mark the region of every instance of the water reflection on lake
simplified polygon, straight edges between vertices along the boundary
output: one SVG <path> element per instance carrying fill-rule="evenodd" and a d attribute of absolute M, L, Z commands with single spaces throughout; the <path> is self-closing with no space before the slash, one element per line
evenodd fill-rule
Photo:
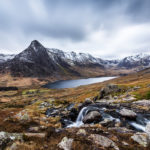
<path fill-rule="evenodd" d="M 58 81 L 51 83 L 49 83 L 43 86 L 46 88 L 55 89 L 70 88 L 78 87 L 78 86 L 91 84 L 105 81 L 116 78 L 117 77 L 98 77 L 94 78 L 90 78 L 82 79 L 72 80 Z"/>

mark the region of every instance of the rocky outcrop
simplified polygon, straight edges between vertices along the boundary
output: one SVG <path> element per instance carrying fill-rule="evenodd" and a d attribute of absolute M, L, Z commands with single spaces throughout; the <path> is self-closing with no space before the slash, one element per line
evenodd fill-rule
<path fill-rule="evenodd" d="M 84 102 L 79 104 L 78 106 L 78 110 L 80 110 L 84 107 L 89 106 L 87 105 L 93 104 L 93 100 L 92 102 L 91 98 L 86 98 Z"/>
<path fill-rule="evenodd" d="M 7 145 L 7 144 L 13 141 L 18 140 L 22 141 L 23 139 L 23 134 L 18 133 L 14 133 L 0 132 L 0 150 L 1 148 L 4 149 Z"/>
<path fill-rule="evenodd" d="M 72 145 L 73 141 L 73 139 L 71 138 L 64 137 L 60 143 L 58 145 L 59 148 L 65 150 L 71 150 Z"/>
<path fill-rule="evenodd" d="M 121 116 L 132 119 L 135 119 L 137 115 L 134 111 L 127 109 L 124 108 L 120 110 L 119 113 Z"/>
<path fill-rule="evenodd" d="M 108 130 L 115 131 L 119 133 L 133 133 L 135 131 L 125 128 L 127 127 L 110 127 L 112 128 L 108 128 Z"/>
<path fill-rule="evenodd" d="M 149 107 L 150 105 L 150 100 L 140 100 L 132 103 L 132 104 L 136 105 Z"/>
<path fill-rule="evenodd" d="M 102 116 L 101 115 L 98 111 L 92 111 L 90 112 L 86 115 L 84 116 L 83 121 L 85 123 L 99 122 L 100 121 Z"/>
<path fill-rule="evenodd" d="M 138 143 L 144 147 L 146 147 L 150 144 L 150 140 L 148 135 L 145 133 L 136 133 L 132 136 L 131 137 L 134 141 Z"/>
<path fill-rule="evenodd" d="M 119 149 L 115 143 L 111 140 L 108 138 L 107 137 L 96 134 L 93 134 L 88 137 L 88 138 L 92 140 L 92 142 L 94 142 L 96 144 L 101 146 L 105 148 L 113 148 L 115 150 L 119 150 Z"/>
<path fill-rule="evenodd" d="M 14 116 L 14 118 L 21 122 L 30 122 L 31 120 L 31 118 L 26 110 L 23 110 L 21 111 L 17 114 Z"/>
<path fill-rule="evenodd" d="M 85 130 L 83 129 L 79 129 L 77 133 L 77 135 L 84 135 L 85 136 L 87 134 Z"/>
<path fill-rule="evenodd" d="M 53 116 L 57 116 L 59 113 L 60 112 L 59 109 L 52 108 L 48 108 L 45 113 L 47 117 Z"/>
<path fill-rule="evenodd" d="M 145 132 L 149 135 L 150 138 L 150 122 L 148 122 L 145 128 Z"/>
<path fill-rule="evenodd" d="M 24 136 L 27 138 L 45 138 L 46 137 L 46 133 L 24 133 Z"/>
<path fill-rule="evenodd" d="M 30 133 L 31 132 L 39 132 L 40 128 L 41 127 L 36 126 L 35 127 L 31 127 L 28 129 Z"/>
<path fill-rule="evenodd" d="M 100 99 L 102 99 L 109 95 L 117 92 L 121 92 L 121 88 L 117 85 L 113 84 L 110 84 L 105 87 L 101 89 L 99 96 Z"/>

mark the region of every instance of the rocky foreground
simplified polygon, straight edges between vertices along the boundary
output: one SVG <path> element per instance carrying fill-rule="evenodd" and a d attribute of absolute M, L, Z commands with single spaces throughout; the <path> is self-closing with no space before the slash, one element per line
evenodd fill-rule
<path fill-rule="evenodd" d="M 125 86 L 114 84 L 108 84 L 100 88 L 99 92 L 91 95 L 95 95 L 83 99 L 80 87 L 75 94 L 73 89 L 69 90 L 54 90 L 42 89 L 10 91 L 3 92 L 1 97 L 0 136 L 0 149 L 14 150 L 27 149 L 47 149 L 54 150 L 58 149 L 67 150 L 75 149 L 86 150 L 84 149 L 93 150 L 102 150 L 106 149 L 123 150 L 127 149 L 146 150 L 150 149 L 150 100 L 137 99 L 134 94 L 144 87 L 138 86 Z M 77 92 L 82 100 L 80 101 L 68 99 L 77 96 Z M 69 93 L 72 95 L 67 95 Z"/>

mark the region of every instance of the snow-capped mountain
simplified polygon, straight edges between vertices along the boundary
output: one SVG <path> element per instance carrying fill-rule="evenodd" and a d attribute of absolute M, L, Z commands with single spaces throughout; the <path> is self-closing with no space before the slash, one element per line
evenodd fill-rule
<path fill-rule="evenodd" d="M 68 73 L 73 73 L 77 75 L 78 75 L 78 72 L 75 71 L 68 67 L 70 66 L 60 58 L 54 55 L 50 55 L 48 50 L 41 44 L 37 41 L 32 41 L 29 47 L 22 52 L 15 56 L 13 59 L 6 61 L 1 67 L 3 71 L 5 67 L 6 69 L 10 71 L 12 75 L 17 76 L 38 76 L 49 76 L 58 74 L 59 75 L 67 72 Z"/>
<path fill-rule="evenodd" d="M 138 54 L 138 55 L 126 57 L 119 62 L 118 66 L 120 67 L 124 67 L 129 69 L 132 68 L 137 68 L 135 67 L 141 68 L 145 68 L 150 67 L 150 55 L 144 54 Z"/>
<path fill-rule="evenodd" d="M 3 63 L 14 58 L 15 56 L 16 55 L 10 54 L 11 55 L 7 54 L 0 54 L 0 63 Z"/>
<path fill-rule="evenodd" d="M 89 54 L 81 53 L 76 53 L 72 51 L 73 52 L 65 52 L 61 50 L 55 49 L 47 49 L 48 51 L 49 56 L 55 61 L 55 58 L 58 57 L 60 58 L 67 63 L 72 66 L 77 65 L 85 65 L 92 64 L 103 65 L 103 60 L 99 58 L 96 58 Z"/>
<path fill-rule="evenodd" d="M 138 55 L 126 57 L 124 59 L 120 60 L 104 60 L 100 58 L 93 57 L 92 55 L 83 53 L 67 52 L 62 51 L 62 50 L 51 48 L 45 48 L 42 44 L 35 40 L 36 41 L 32 41 L 28 48 L 23 51 L 17 55 L 6 55 L 0 54 L 0 71 L 2 72 L 6 71 L 10 71 L 12 75 L 17 76 L 50 76 L 52 75 L 57 76 L 61 75 L 72 76 L 72 75 L 79 76 L 83 76 L 83 71 L 84 73 L 84 77 L 86 73 L 92 75 L 94 72 L 96 76 L 101 75 L 101 71 L 104 75 L 110 73 L 110 70 L 120 70 L 124 69 L 131 70 L 129 69 L 136 70 L 140 70 L 145 68 L 150 67 L 150 55 Z"/>

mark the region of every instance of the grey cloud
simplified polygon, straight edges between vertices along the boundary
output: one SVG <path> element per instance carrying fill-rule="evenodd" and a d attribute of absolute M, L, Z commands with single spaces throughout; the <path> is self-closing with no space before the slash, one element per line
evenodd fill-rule
<path fill-rule="evenodd" d="M 0 0 L 0 34 L 5 38 L 0 41 L 0 48 L 16 49 L 20 49 L 24 47 L 27 42 L 32 39 L 42 39 L 46 41 L 50 39 L 56 43 L 55 45 L 59 47 L 61 42 L 66 45 L 65 38 L 68 43 L 69 41 L 71 46 L 66 46 L 67 49 L 77 46 L 78 49 L 81 45 L 81 48 L 95 47 L 95 45 L 89 45 L 89 37 L 95 33 L 101 31 L 105 33 L 106 38 L 112 38 L 116 36 L 116 33 L 127 26 L 131 26 L 141 24 L 150 23 L 150 9 L 150 0 L 21 0 Z M 108 43 L 103 43 L 104 47 L 97 42 L 97 49 L 102 49 L 106 47 Z M 144 42 L 144 39 L 149 40 L 149 36 L 145 35 L 142 39 L 138 38 L 137 42 Z M 85 46 L 79 44 L 83 41 Z M 114 52 L 113 52 L 108 55 L 112 56 Z M 117 52 L 122 51 L 117 49 Z M 12 39 L 6 40 L 11 37 Z M 114 49 L 117 47 L 114 43 L 115 46 Z M 9 43 L 6 41 L 11 41 Z M 25 40 L 21 42 L 21 40 Z M 18 47 L 15 45 L 19 45 Z M 136 43 L 136 41 L 133 42 Z M 131 49 L 131 47 L 128 48 Z M 101 53 L 101 51 L 98 52 Z"/>

